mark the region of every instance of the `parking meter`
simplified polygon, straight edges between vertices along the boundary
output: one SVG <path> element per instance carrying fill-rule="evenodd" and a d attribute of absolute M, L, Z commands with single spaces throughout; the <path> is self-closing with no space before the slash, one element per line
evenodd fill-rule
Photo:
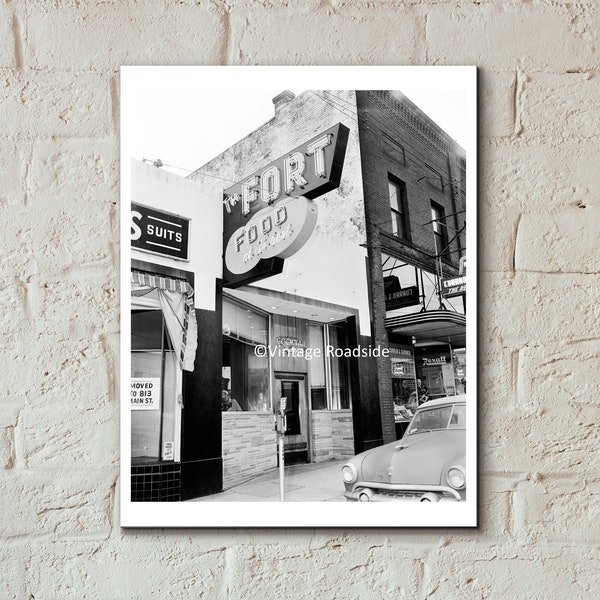
<path fill-rule="evenodd" d="M 286 429 L 286 418 L 285 413 L 287 405 L 287 397 L 281 397 L 277 405 L 276 414 L 276 428 L 278 440 L 278 453 L 280 482 L 280 501 L 285 502 L 284 469 L 284 437 Z"/>
<path fill-rule="evenodd" d="M 281 397 L 278 403 L 276 415 L 276 429 L 277 433 L 281 435 L 285 434 L 286 428 L 287 428 L 285 411 L 287 406 L 287 397 Z"/>

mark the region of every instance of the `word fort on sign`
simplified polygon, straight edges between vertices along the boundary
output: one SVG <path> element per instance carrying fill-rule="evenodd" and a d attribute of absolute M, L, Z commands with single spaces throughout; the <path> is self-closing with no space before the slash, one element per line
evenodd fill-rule
<path fill-rule="evenodd" d="M 348 128 L 338 123 L 225 190 L 223 198 L 224 230 L 224 283 L 229 287 L 236 287 L 282 272 L 284 261 L 300 249 L 310 237 L 316 225 L 318 210 L 312 200 L 339 187 L 349 132 Z"/>

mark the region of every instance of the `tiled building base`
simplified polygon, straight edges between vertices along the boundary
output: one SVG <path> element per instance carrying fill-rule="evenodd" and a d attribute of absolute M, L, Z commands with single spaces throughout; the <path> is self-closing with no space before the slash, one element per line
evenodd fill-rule
<path fill-rule="evenodd" d="M 131 500 L 134 502 L 171 502 L 180 501 L 181 497 L 181 465 L 178 463 L 166 463 L 164 464 L 138 465 L 132 465 L 131 474 Z"/>

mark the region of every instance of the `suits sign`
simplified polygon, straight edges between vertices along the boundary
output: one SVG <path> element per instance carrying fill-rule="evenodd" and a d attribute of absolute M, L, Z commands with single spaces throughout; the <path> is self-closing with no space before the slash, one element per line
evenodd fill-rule
<path fill-rule="evenodd" d="M 137 249 L 182 260 L 188 260 L 189 219 L 145 206 L 131 203 L 131 247 Z"/>
<path fill-rule="evenodd" d="M 284 260 L 299 250 L 311 236 L 317 221 L 318 209 L 313 200 L 339 186 L 349 133 L 348 128 L 339 123 L 223 191 L 224 233 L 224 284 L 229 287 L 236 287 L 282 272 Z"/>

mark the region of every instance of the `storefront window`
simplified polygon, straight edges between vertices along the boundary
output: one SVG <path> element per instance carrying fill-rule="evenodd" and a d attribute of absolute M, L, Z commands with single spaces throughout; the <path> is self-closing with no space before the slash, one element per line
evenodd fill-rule
<path fill-rule="evenodd" d="M 330 356 L 331 386 L 332 395 L 331 400 L 331 410 L 344 409 L 348 409 L 350 406 L 348 359 L 343 357 Z M 341 323 L 327 325 L 328 331 L 329 343 L 334 349 L 340 348 L 345 350 L 347 348 L 346 325 Z"/>
<path fill-rule="evenodd" d="M 264 412 L 270 410 L 269 401 L 269 378 L 268 359 L 265 357 L 259 357 L 255 356 L 252 347 L 252 351 L 247 358 L 247 393 L 242 404 L 244 410 Z"/>
<path fill-rule="evenodd" d="M 433 273 L 407 263 L 395 257 L 382 253 L 382 262 L 384 278 L 396 277 L 402 290 L 417 286 L 420 298 L 419 302 L 396 308 L 388 308 L 388 311 L 398 311 L 393 314 L 410 314 L 423 310 L 436 310 L 440 308 L 440 300 L 437 285 L 437 276 Z M 461 297 L 443 298 L 443 302 L 446 308 L 455 312 L 464 313 L 464 306 Z"/>
<path fill-rule="evenodd" d="M 428 395 L 431 399 L 454 395 L 456 395 L 454 366 L 452 359 L 451 350 L 449 346 L 433 346 L 426 348 L 418 348 L 416 352 L 417 376 L 426 390 Z"/>
<path fill-rule="evenodd" d="M 147 310 L 133 310 L 131 317 L 131 371 L 132 383 L 138 384 L 142 393 L 148 394 L 147 401 L 132 407 L 131 424 L 131 457 L 140 461 L 164 458 L 161 454 L 161 446 L 165 441 L 173 443 L 175 422 L 176 392 L 176 376 L 177 362 L 166 332 L 162 311 L 157 308 Z M 149 385 L 154 390 L 149 393 Z"/>
<path fill-rule="evenodd" d="M 323 324 L 284 315 L 272 315 L 271 319 L 259 310 L 229 298 L 223 298 L 222 386 L 221 397 L 222 411 L 271 411 L 270 378 L 273 371 L 307 374 L 307 387 L 311 410 L 332 410 L 349 409 L 351 401 L 348 358 L 343 356 L 330 356 L 326 347 L 347 350 L 346 323 Z M 292 351 L 296 349 L 300 352 L 310 350 L 311 358 L 294 357 Z M 257 354 L 256 350 L 260 345 L 272 351 L 272 365 L 264 348 Z M 269 326 L 274 329 L 269 336 Z"/>
<path fill-rule="evenodd" d="M 392 381 L 392 389 L 394 405 L 395 422 L 403 422 L 409 420 L 413 415 L 413 411 L 416 406 L 416 399 L 415 388 L 416 382 L 413 355 L 410 347 L 403 346 L 394 344 L 390 344 L 389 348 L 390 354 L 391 373 Z"/>
<path fill-rule="evenodd" d="M 466 370 L 466 348 L 452 349 L 452 358 L 453 362 L 456 392 L 460 394 L 466 393 L 466 379 L 467 375 Z"/>
<path fill-rule="evenodd" d="M 311 403 L 312 410 L 323 410 L 327 409 L 326 379 L 325 372 L 324 330 L 322 325 L 311 323 L 309 325 L 309 341 L 308 346 L 314 351 L 318 349 L 320 352 L 320 356 L 315 356 L 308 362 L 309 372 Z"/>
<path fill-rule="evenodd" d="M 235 303 L 228 299 L 223 299 L 223 320 L 222 391 L 221 405 L 223 411 L 270 411 L 269 396 L 269 362 L 267 356 L 256 356 L 255 349 L 257 345 L 267 346 L 268 336 L 268 317 L 253 309 Z"/>

